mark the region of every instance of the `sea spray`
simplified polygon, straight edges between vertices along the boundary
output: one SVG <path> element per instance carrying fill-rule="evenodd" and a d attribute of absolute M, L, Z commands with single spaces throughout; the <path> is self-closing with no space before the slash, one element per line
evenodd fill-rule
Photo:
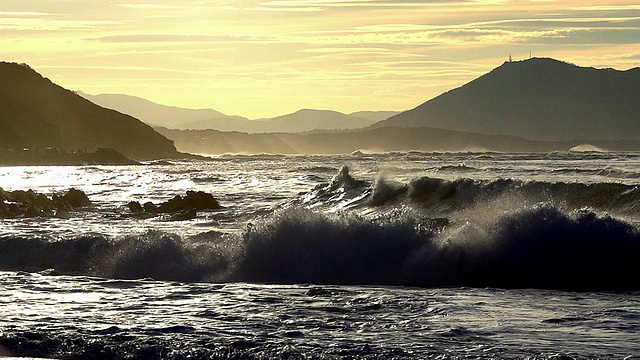
<path fill-rule="evenodd" d="M 269 219 L 248 227 L 243 236 L 245 247 L 244 257 L 233 275 L 232 280 L 284 283 L 363 284 L 398 284 L 403 282 L 404 274 L 403 268 L 411 254 L 432 239 L 433 231 L 419 231 L 414 219 L 407 217 L 381 219 L 377 221 L 353 215 L 324 214 L 303 209 L 290 209 L 278 213 Z"/>
<path fill-rule="evenodd" d="M 375 216 L 329 213 L 299 208 L 284 209 L 253 222 L 239 235 L 206 234 L 195 238 L 183 238 L 174 234 L 155 231 L 122 237 L 84 236 L 69 239 L 23 238 L 7 236 L 0 238 L 0 269 L 35 271 L 53 269 L 61 273 L 130 279 L 149 278 L 160 280 L 191 281 L 344 284 L 388 284 L 426 287 L 457 286 L 517 288 L 547 288 L 573 290 L 639 290 L 640 282 L 635 276 L 635 262 L 640 252 L 640 231 L 637 226 L 609 215 L 602 215 L 587 209 L 566 211 L 550 203 L 540 203 L 534 205 L 514 206 L 512 210 L 494 211 L 488 203 L 483 211 L 469 211 L 449 218 L 427 218 L 411 210 L 380 213 Z"/>
<path fill-rule="evenodd" d="M 541 203 L 512 211 L 485 213 L 482 218 L 452 221 L 443 231 L 438 231 L 434 222 L 420 226 L 418 220 L 406 214 L 400 217 L 374 220 L 355 216 L 341 216 L 297 209 L 283 212 L 264 222 L 250 228 L 243 235 L 245 254 L 230 280 L 283 283 L 358 284 L 391 284 L 427 287 L 456 286 L 521 288 L 531 287 L 576 290 L 621 290 L 640 289 L 640 281 L 630 276 L 634 271 L 634 260 L 640 253 L 640 232 L 636 226 L 607 215 L 600 215 L 588 210 L 566 212 L 549 203 Z"/>

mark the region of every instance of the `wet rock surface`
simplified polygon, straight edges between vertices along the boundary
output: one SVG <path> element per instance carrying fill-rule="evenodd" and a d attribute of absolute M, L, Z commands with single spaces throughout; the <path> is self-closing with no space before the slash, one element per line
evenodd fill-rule
<path fill-rule="evenodd" d="M 70 218 L 70 213 L 81 207 L 91 206 L 92 204 L 88 197 L 83 191 L 73 188 L 61 195 L 55 193 L 50 197 L 32 190 L 24 190 L 6 191 L 0 187 L 0 217 L 5 219 L 26 217 L 61 218 Z"/>
<path fill-rule="evenodd" d="M 157 205 L 151 202 L 147 202 L 142 205 L 137 201 L 130 201 L 127 205 L 132 214 L 143 217 L 151 217 L 160 214 L 170 214 L 170 220 L 179 221 L 194 219 L 197 215 L 197 211 L 208 210 L 215 210 L 223 208 L 212 194 L 201 191 L 187 191 L 185 196 L 177 195 L 170 199 Z"/>

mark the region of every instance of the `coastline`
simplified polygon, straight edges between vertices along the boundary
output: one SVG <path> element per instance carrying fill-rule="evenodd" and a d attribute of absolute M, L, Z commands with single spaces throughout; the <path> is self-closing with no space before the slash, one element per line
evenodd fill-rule
<path fill-rule="evenodd" d="M 95 152 L 62 152 L 58 151 L 44 152 L 38 152 L 19 150 L 6 151 L 0 152 L 0 166 L 69 166 L 92 165 L 139 165 L 139 162 L 128 158 L 115 150 L 107 148 L 97 148 Z"/>

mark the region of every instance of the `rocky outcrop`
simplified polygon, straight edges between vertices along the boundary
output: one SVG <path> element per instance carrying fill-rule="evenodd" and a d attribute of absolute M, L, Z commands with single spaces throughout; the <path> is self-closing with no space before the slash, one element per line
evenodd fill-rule
<path fill-rule="evenodd" d="M 151 202 L 147 202 L 142 205 L 137 201 L 131 201 L 126 205 L 132 213 L 144 217 L 151 217 L 160 213 L 165 214 L 170 214 L 170 220 L 180 221 L 194 219 L 197 215 L 197 211 L 208 210 L 215 210 L 223 208 L 212 194 L 201 191 L 187 191 L 185 196 L 177 195 L 169 200 L 162 203 L 157 206 Z"/>
<path fill-rule="evenodd" d="M 54 194 L 50 198 L 43 194 L 31 190 L 26 190 L 6 191 L 0 188 L 0 218 L 7 218 L 40 217 L 49 218 L 53 217 L 62 218 L 70 218 L 70 213 L 81 207 L 92 206 L 91 202 L 83 191 L 72 188 L 62 195 Z"/>

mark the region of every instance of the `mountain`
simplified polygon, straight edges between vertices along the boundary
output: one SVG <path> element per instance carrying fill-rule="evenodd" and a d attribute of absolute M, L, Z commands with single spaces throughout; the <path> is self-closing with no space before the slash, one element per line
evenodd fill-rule
<path fill-rule="evenodd" d="M 109 148 L 114 149 L 128 157 L 141 160 L 177 156 L 177 152 L 172 141 L 154 131 L 151 127 L 132 117 L 113 110 L 103 108 L 51 82 L 25 64 L 0 62 L 0 148 L 32 148 L 56 148 L 63 151 L 80 150 L 84 152 L 92 152 L 99 148 Z"/>
<path fill-rule="evenodd" d="M 218 111 L 211 109 L 190 109 L 163 105 L 138 97 L 120 94 L 106 94 L 90 95 L 79 91 L 78 94 L 98 105 L 108 108 L 130 115 L 152 126 L 159 126 L 171 128 L 187 128 L 183 124 L 206 121 L 213 119 L 229 119 L 248 120 L 245 118 L 233 116 L 228 116 Z"/>
<path fill-rule="evenodd" d="M 243 118 L 213 118 L 183 123 L 174 128 L 186 130 L 204 130 L 209 129 L 221 131 L 234 131 L 252 133 L 276 133 L 281 132 L 285 133 L 306 132 L 317 130 L 343 130 L 361 128 L 372 125 L 374 121 L 359 117 L 347 115 L 339 112 L 328 110 L 314 110 L 304 109 L 291 114 L 270 118 L 266 118 L 254 120 L 250 120 Z"/>
<path fill-rule="evenodd" d="M 374 127 L 430 127 L 487 134 L 513 135 L 536 140 L 546 140 L 593 139 L 597 140 L 640 139 L 640 67 L 625 71 L 581 67 L 549 58 L 533 58 L 517 62 L 508 62 L 459 88 L 451 90 L 415 108 L 375 124 Z"/>
<path fill-rule="evenodd" d="M 352 116 L 364 118 L 374 122 L 378 122 L 389 118 L 400 113 L 396 111 L 360 111 L 352 113 L 348 115 Z"/>
<path fill-rule="evenodd" d="M 297 134 L 291 133 L 269 133 L 251 134 L 239 132 L 224 132 L 213 130 L 180 130 L 161 128 L 157 130 L 174 141 L 179 150 L 193 153 L 206 154 L 240 153 L 297 154 L 348 154 L 358 151 L 372 152 L 413 151 L 482 151 L 517 152 L 584 151 L 640 151 L 640 141 L 592 141 L 588 142 L 579 140 L 554 142 L 529 140 L 520 137 L 500 135 L 488 135 L 422 127 L 418 128 L 400 128 L 394 127 L 327 133 Z"/>
<path fill-rule="evenodd" d="M 101 106 L 113 109 L 135 117 L 150 125 L 175 129 L 190 129 L 197 130 L 212 129 L 222 131 L 237 131 L 253 133 L 278 132 L 301 132 L 317 130 L 339 130 L 359 128 L 368 126 L 375 122 L 388 117 L 396 113 L 388 112 L 363 112 L 363 116 L 347 115 L 335 111 L 325 110 L 301 110 L 294 113 L 273 118 L 267 118 L 252 120 L 239 116 L 230 116 L 212 109 L 192 109 L 161 105 L 139 97 L 120 94 L 108 94 L 90 95 L 79 91 L 78 94 Z"/>
<path fill-rule="evenodd" d="M 326 110 L 303 109 L 293 113 L 272 118 L 254 120 L 263 123 L 257 126 L 260 131 L 253 132 L 303 132 L 315 130 L 341 130 L 361 128 L 372 125 L 374 122 L 364 118 L 347 115 L 336 111 Z"/>

